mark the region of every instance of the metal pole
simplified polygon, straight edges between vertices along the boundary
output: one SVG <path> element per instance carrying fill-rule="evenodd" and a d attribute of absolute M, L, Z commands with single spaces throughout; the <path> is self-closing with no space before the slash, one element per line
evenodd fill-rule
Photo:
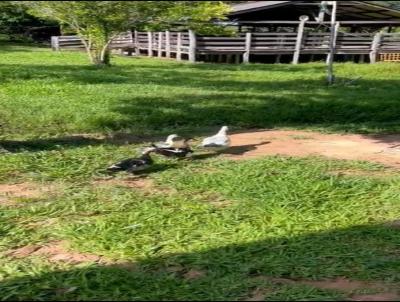
<path fill-rule="evenodd" d="M 332 4 L 331 19 L 330 37 L 329 50 L 329 54 L 327 62 L 327 80 L 329 85 L 333 84 L 335 79 L 334 78 L 334 74 L 333 65 L 335 49 L 334 39 L 336 35 L 335 33 L 336 27 L 336 19 L 337 5 L 337 1 L 330 1 L 331 6 Z"/>

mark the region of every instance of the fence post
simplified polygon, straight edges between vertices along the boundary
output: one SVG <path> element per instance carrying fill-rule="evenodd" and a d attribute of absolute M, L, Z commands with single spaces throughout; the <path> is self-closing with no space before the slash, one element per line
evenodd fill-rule
<path fill-rule="evenodd" d="M 177 44 L 176 48 L 177 46 L 176 53 L 176 59 L 179 61 L 181 61 L 182 57 L 181 49 L 182 45 L 182 34 L 183 33 L 179 32 L 177 34 Z"/>
<path fill-rule="evenodd" d="M 243 63 L 249 63 L 250 54 L 251 44 L 252 34 L 253 33 L 249 32 L 247 34 L 246 32 L 245 47 L 245 51 L 243 55 Z"/>
<path fill-rule="evenodd" d="M 170 32 L 168 31 L 165 32 L 166 46 L 166 57 L 169 58 L 171 57 L 171 45 Z"/>
<path fill-rule="evenodd" d="M 135 51 L 136 55 L 140 55 L 139 41 L 138 38 L 138 32 L 136 29 L 134 32 L 134 43 Z"/>
<path fill-rule="evenodd" d="M 372 64 L 376 63 L 377 59 L 378 51 L 382 38 L 382 32 L 378 32 L 380 33 L 375 34 L 372 44 L 371 49 L 371 51 L 369 55 L 370 57 L 370 63 Z"/>
<path fill-rule="evenodd" d="M 292 63 L 294 64 L 298 64 L 299 60 L 300 53 L 303 39 L 304 30 L 304 26 L 307 21 L 308 21 L 309 17 L 307 16 L 301 16 L 300 19 L 300 23 L 298 28 L 298 32 L 296 42 L 295 51 L 293 55 L 293 59 Z"/>
<path fill-rule="evenodd" d="M 158 57 L 161 58 L 162 56 L 162 44 L 163 34 L 164 33 L 160 32 L 158 34 Z"/>
<path fill-rule="evenodd" d="M 153 49 L 152 45 L 153 47 L 152 37 L 152 33 L 148 31 L 147 33 L 148 37 L 148 56 L 151 57 L 153 56 Z"/>
<path fill-rule="evenodd" d="M 53 51 L 58 51 L 60 50 L 59 43 L 59 37 L 57 36 L 52 36 L 51 39 L 51 46 Z"/>
<path fill-rule="evenodd" d="M 189 30 L 189 61 L 191 62 L 195 62 L 196 60 L 196 36 L 194 32 L 195 31 Z"/>
<path fill-rule="evenodd" d="M 340 23 L 338 22 L 336 22 L 334 32 L 332 45 L 333 51 L 328 53 L 326 61 L 326 64 L 332 60 L 332 62 L 334 58 L 331 58 L 331 55 L 335 56 L 334 55 L 334 54 L 336 47 L 338 32 L 340 25 Z"/>

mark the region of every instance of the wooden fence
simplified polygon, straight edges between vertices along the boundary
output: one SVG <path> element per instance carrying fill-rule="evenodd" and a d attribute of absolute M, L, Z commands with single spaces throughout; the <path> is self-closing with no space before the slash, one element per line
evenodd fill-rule
<path fill-rule="evenodd" d="M 198 36 L 191 31 L 187 32 L 166 32 L 130 32 L 122 34 L 114 39 L 110 45 L 111 49 L 117 49 L 138 55 L 142 55 L 181 59 L 185 56 L 188 60 L 194 62 L 200 55 L 235 55 L 245 63 L 250 61 L 250 55 L 293 55 L 293 62 L 297 63 L 299 54 L 329 54 L 330 33 L 320 32 L 304 32 L 300 33 L 277 32 L 255 33 L 242 33 L 235 37 L 220 37 Z M 387 53 L 400 53 L 400 33 L 340 33 L 334 38 L 335 54 L 369 55 L 371 63 L 376 62 L 381 55 Z M 83 42 L 76 36 L 61 36 L 52 38 L 52 46 L 53 50 L 70 49 L 83 49 Z"/>

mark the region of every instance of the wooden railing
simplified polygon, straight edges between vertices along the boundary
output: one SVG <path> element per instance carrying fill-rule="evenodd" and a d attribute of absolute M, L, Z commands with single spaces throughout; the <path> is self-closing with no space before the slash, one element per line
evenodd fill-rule
<path fill-rule="evenodd" d="M 192 32 L 167 32 L 130 32 L 124 33 L 114 39 L 110 45 L 113 49 L 129 49 L 135 51 L 137 55 L 144 53 L 148 56 L 153 56 L 182 59 L 182 54 L 187 55 L 190 61 L 195 61 L 197 55 L 222 54 L 243 56 L 243 61 L 248 62 L 250 54 L 259 55 L 263 54 L 268 55 L 295 54 L 327 54 L 329 50 L 330 33 L 305 32 L 301 35 L 293 32 L 242 33 L 235 37 L 219 37 L 197 36 Z M 369 54 L 373 63 L 380 53 L 400 53 L 400 34 L 376 33 L 338 33 L 335 42 L 335 54 Z M 83 49 L 83 42 L 76 36 L 61 36 L 52 38 L 52 46 L 53 50 L 68 49 Z"/>
<path fill-rule="evenodd" d="M 84 44 L 81 38 L 75 35 L 71 35 L 69 36 L 53 36 L 51 39 L 51 45 L 53 50 L 70 49 L 84 49 Z M 119 35 L 113 39 L 110 45 L 111 48 L 119 48 L 129 46 L 133 46 L 134 40 L 131 32 L 127 32 Z"/>

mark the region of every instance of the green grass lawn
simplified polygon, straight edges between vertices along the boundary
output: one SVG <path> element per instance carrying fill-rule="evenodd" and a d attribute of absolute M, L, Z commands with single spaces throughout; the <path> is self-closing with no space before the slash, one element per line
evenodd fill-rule
<path fill-rule="evenodd" d="M 172 129 L 187 130 L 213 128 L 225 123 L 237 128 L 279 127 L 314 128 L 335 131 L 370 132 L 399 131 L 399 98 L 400 64 L 357 65 L 353 64 L 337 64 L 338 85 L 328 89 L 325 84 L 325 68 L 324 64 L 284 65 L 263 65 L 259 64 L 237 65 L 188 64 L 142 58 L 116 58 L 114 68 L 97 69 L 87 65 L 87 59 L 83 54 L 66 52 L 56 53 L 43 49 L 20 47 L 4 47 L 0 52 L 1 57 L 0 74 L 0 98 L 2 129 L 2 137 L 41 137 L 91 132 L 124 131 L 139 135 L 167 133 Z"/>
<path fill-rule="evenodd" d="M 256 290 L 262 290 L 264 300 L 339 300 L 347 298 L 351 293 L 318 288 L 302 283 L 279 284 L 273 278 L 297 280 L 331 280 L 342 277 L 361 281 L 382 282 L 392 287 L 400 287 L 400 232 L 386 223 L 400 218 L 400 174 L 375 164 L 311 158 L 305 159 L 270 157 L 234 162 L 220 156 L 194 160 L 174 161 L 156 157 L 156 164 L 145 180 L 152 183 L 150 190 L 123 186 L 132 177 L 123 173 L 107 185 L 102 170 L 110 163 L 133 154 L 148 142 L 148 137 L 160 137 L 171 132 L 204 135 L 224 124 L 240 129 L 267 127 L 285 127 L 340 132 L 378 133 L 400 131 L 400 64 L 361 65 L 337 64 L 338 84 L 329 88 L 324 85 L 324 64 L 286 65 L 233 65 L 189 64 L 145 58 L 115 58 L 113 68 L 96 69 L 88 65 L 84 54 L 68 52 L 55 53 L 45 49 L 16 46 L 0 48 L 0 145 L 9 152 L 0 155 L 0 184 L 22 183 L 51 188 L 50 192 L 34 197 L 12 198 L 12 203 L 0 203 L 0 300 L 239 300 L 251 297 Z M 72 251 L 103 256 L 109 260 L 108 264 L 54 262 L 43 256 L 33 256 L 17 259 L 7 256 L 6 252 L 18 246 L 64 241 Z M 118 133 L 128 133 L 136 142 L 129 144 L 100 136 Z M 361 172 L 353 175 L 336 173 L 345 170 Z M 353 293 L 373 292 L 373 288 L 364 288 Z M 131 264 L 127 266 L 112 265 L 119 260 Z M 92 133 L 94 138 L 73 136 Z M 358 76 L 362 77 L 351 84 L 345 84 Z M 195 278 L 186 277 L 194 272 L 198 272 Z"/>

